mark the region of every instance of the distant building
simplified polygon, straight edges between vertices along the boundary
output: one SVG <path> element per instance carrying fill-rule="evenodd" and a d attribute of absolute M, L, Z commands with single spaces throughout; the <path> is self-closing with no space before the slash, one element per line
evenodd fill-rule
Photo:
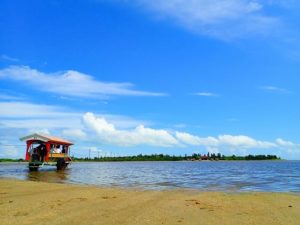
<path fill-rule="evenodd" d="M 202 157 L 201 155 L 201 160 L 208 160 L 209 159 L 208 156 L 204 155 Z"/>

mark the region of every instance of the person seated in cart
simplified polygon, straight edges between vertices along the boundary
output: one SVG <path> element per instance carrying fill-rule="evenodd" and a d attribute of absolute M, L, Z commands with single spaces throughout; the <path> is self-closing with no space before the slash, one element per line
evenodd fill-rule
<path fill-rule="evenodd" d="M 31 157 L 33 162 L 34 161 L 39 161 L 40 155 L 37 147 L 33 149 L 32 152 Z"/>
<path fill-rule="evenodd" d="M 60 145 L 52 145 L 51 150 L 52 153 L 61 153 Z"/>
<path fill-rule="evenodd" d="M 62 152 L 63 154 L 67 153 L 67 148 L 64 144 L 62 147 Z"/>
<path fill-rule="evenodd" d="M 40 150 L 40 158 L 43 163 L 45 161 L 46 151 L 46 146 L 43 144 L 42 143 Z"/>

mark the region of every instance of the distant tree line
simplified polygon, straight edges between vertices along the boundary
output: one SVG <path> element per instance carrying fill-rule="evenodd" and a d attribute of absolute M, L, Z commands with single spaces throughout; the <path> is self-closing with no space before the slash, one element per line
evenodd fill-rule
<path fill-rule="evenodd" d="M 203 155 L 194 153 L 195 154 L 189 155 L 179 156 L 164 154 L 160 154 L 144 155 L 140 154 L 135 156 L 114 156 L 96 157 L 92 158 L 86 157 L 83 158 L 73 157 L 73 161 L 88 161 L 103 162 L 126 161 L 192 161 L 209 160 L 213 161 L 226 160 L 280 160 L 280 157 L 273 155 L 255 155 L 239 156 L 233 155 L 229 156 L 221 155 L 220 153 L 214 154 L 216 153 L 208 153 Z M 25 162 L 25 160 L 21 158 L 19 159 L 0 158 L 0 162 Z"/>
<path fill-rule="evenodd" d="M 79 158 L 73 157 L 74 161 L 178 161 L 185 160 L 189 159 L 187 157 L 177 156 L 173 156 L 161 154 L 144 155 L 140 154 L 139 155 L 133 156 L 111 156 L 99 157 L 89 158 L 87 157 L 83 158 Z"/>
<path fill-rule="evenodd" d="M 219 152 L 218 154 L 212 153 L 213 154 L 208 153 L 203 155 L 199 154 L 195 154 L 189 155 L 179 156 L 164 154 L 160 154 L 144 155 L 140 154 L 135 156 L 113 156 L 115 157 L 109 156 L 101 157 L 87 158 L 89 157 L 82 158 L 78 158 L 74 157 L 73 160 L 76 161 L 94 161 L 101 162 L 124 161 L 194 161 L 209 160 L 213 161 L 224 160 L 280 160 L 280 157 L 279 157 L 275 155 L 255 155 L 239 156 L 233 155 L 229 156 L 221 155 Z"/>
<path fill-rule="evenodd" d="M 280 157 L 278 157 L 275 155 L 253 155 L 241 156 L 237 156 L 234 155 L 230 156 L 225 156 L 224 160 L 280 160 Z"/>
<path fill-rule="evenodd" d="M 16 159 L 4 158 L 0 158 L 0 162 L 25 162 L 25 160 L 21 158 L 20 159 Z"/>

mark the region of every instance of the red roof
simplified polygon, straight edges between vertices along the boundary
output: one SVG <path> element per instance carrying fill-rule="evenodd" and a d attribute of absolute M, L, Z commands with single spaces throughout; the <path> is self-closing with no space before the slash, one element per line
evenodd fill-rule
<path fill-rule="evenodd" d="M 53 136 L 47 135 L 49 134 L 43 134 L 36 133 L 20 138 L 21 141 L 35 140 L 39 140 L 45 142 L 52 142 L 62 144 L 73 145 L 73 143 L 67 140 L 65 140 L 61 138 Z"/>

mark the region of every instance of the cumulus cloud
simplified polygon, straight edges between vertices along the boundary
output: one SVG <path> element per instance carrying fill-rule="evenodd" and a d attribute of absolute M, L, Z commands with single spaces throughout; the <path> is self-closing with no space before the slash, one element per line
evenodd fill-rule
<path fill-rule="evenodd" d="M 297 144 L 290 141 L 285 140 L 281 138 L 277 138 L 279 139 L 276 139 L 276 143 L 278 147 L 279 151 L 282 155 L 287 156 L 291 159 L 299 159 L 300 157 L 300 144 Z"/>
<path fill-rule="evenodd" d="M 185 132 L 174 131 L 174 132 L 162 129 L 158 129 L 148 128 L 142 125 L 140 125 L 133 129 L 117 129 L 113 123 L 109 123 L 105 118 L 96 116 L 92 113 L 87 113 L 83 115 L 83 120 L 86 127 L 92 134 L 96 134 L 98 140 L 105 143 L 115 145 L 129 147 L 144 145 L 159 147 L 175 147 L 186 148 L 190 146 L 201 147 L 210 152 L 230 151 L 232 153 L 250 154 L 252 150 L 282 150 L 283 152 L 294 153 L 299 153 L 300 145 L 279 138 L 273 142 L 267 141 L 257 140 L 251 137 L 244 135 L 230 135 L 226 134 L 215 137 L 210 136 L 206 137 L 202 137 Z"/>
<path fill-rule="evenodd" d="M 129 129 L 134 128 L 142 124 L 146 126 L 153 124 L 150 122 L 152 121 L 141 120 L 134 118 L 122 115 L 114 114 L 97 114 L 96 116 L 105 118 L 109 123 L 113 123 L 116 127 L 116 128 L 123 129 Z"/>
<path fill-rule="evenodd" d="M 280 23 L 279 19 L 267 15 L 263 9 L 271 3 L 252 0 L 228 0 L 224 1 L 214 0 L 170 0 L 166 1 L 162 0 L 154 0 L 150 1 L 146 0 L 133 0 L 131 1 L 121 1 L 124 2 L 134 4 L 142 8 L 152 12 L 161 19 L 167 19 L 175 22 L 190 30 L 203 34 L 223 39 L 229 39 L 254 34 L 265 34 L 271 31 L 274 27 L 278 27 Z"/>
<path fill-rule="evenodd" d="M 92 113 L 87 113 L 83 115 L 83 120 L 86 126 L 96 133 L 100 139 L 106 142 L 111 144 L 115 144 L 121 146 L 129 146 L 146 145 L 164 147 L 170 147 L 178 145 L 178 141 L 167 131 L 162 129 L 155 129 L 147 128 L 142 125 L 137 126 L 135 129 L 127 130 L 122 130 L 116 129 L 115 125 L 106 121 L 106 119 L 101 117 L 97 117 Z"/>
<path fill-rule="evenodd" d="M 221 145 L 226 146 L 232 149 L 249 149 L 251 148 L 256 149 L 254 148 L 261 149 L 265 149 L 272 148 L 276 147 L 276 144 L 269 142 L 256 140 L 250 137 L 242 135 L 235 136 L 229 135 L 221 135 L 217 137 Z"/>
<path fill-rule="evenodd" d="M 87 135 L 86 134 L 85 132 L 80 129 L 65 129 L 67 130 L 63 130 L 62 135 L 63 133 L 63 136 L 69 137 L 77 139 L 85 139 Z"/>
<path fill-rule="evenodd" d="M 218 142 L 219 143 L 217 139 L 213 137 L 202 138 L 198 136 L 192 135 L 188 133 L 184 132 L 176 132 L 175 135 L 178 140 L 183 143 L 187 145 L 202 146 L 218 146 Z"/>
<path fill-rule="evenodd" d="M 300 144 L 296 144 L 290 141 L 287 141 L 280 138 L 279 138 L 277 139 L 276 140 L 276 144 L 280 147 L 284 149 L 293 150 L 299 151 L 300 154 Z"/>
<path fill-rule="evenodd" d="M 163 96 L 163 93 L 148 92 L 144 91 L 134 90 L 134 85 L 130 83 L 114 83 L 104 82 L 97 80 L 90 75 L 86 74 L 76 71 L 72 70 L 64 71 L 60 71 L 53 73 L 45 73 L 31 68 L 27 66 L 12 66 L 0 70 L 0 79 L 7 79 L 22 82 L 29 85 L 34 88 L 38 90 L 58 94 L 65 96 L 91 98 L 102 98 L 113 95 L 138 96 Z"/>
<path fill-rule="evenodd" d="M 165 129 L 157 129 L 148 127 L 150 123 L 146 126 L 142 125 L 141 121 L 132 119 L 125 116 L 104 114 L 84 113 L 73 113 L 71 109 L 50 105 L 41 105 L 23 102 L 0 102 L 0 131 L 3 135 L 9 132 L 20 132 L 25 134 L 25 130 L 28 132 L 39 132 L 48 133 L 53 131 L 58 132 L 64 136 L 76 139 L 78 142 L 83 141 L 94 145 L 98 142 L 115 146 L 131 147 L 138 146 L 146 146 L 170 148 L 183 148 L 196 147 L 203 150 L 211 152 L 218 152 L 234 154 L 249 154 L 258 150 L 261 154 L 275 152 L 279 152 L 283 157 L 288 155 L 292 158 L 299 158 L 300 152 L 300 145 L 290 141 L 279 138 L 274 141 L 266 141 L 260 140 L 244 135 L 233 135 L 225 134 L 217 136 L 213 136 L 203 137 L 189 133 Z M 5 153 L 6 156 L 18 154 L 12 147 L 7 147 Z"/>
<path fill-rule="evenodd" d="M 180 132 L 176 132 L 176 138 L 180 141 L 188 145 L 201 146 L 205 146 L 211 148 L 224 148 L 241 150 L 242 149 L 250 149 L 252 148 L 265 149 L 277 147 L 278 146 L 274 143 L 263 141 L 259 141 L 247 136 L 241 135 L 234 136 L 232 135 L 220 135 L 217 137 L 208 137 L 204 138 L 197 136 L 192 135 L 188 133 Z"/>

